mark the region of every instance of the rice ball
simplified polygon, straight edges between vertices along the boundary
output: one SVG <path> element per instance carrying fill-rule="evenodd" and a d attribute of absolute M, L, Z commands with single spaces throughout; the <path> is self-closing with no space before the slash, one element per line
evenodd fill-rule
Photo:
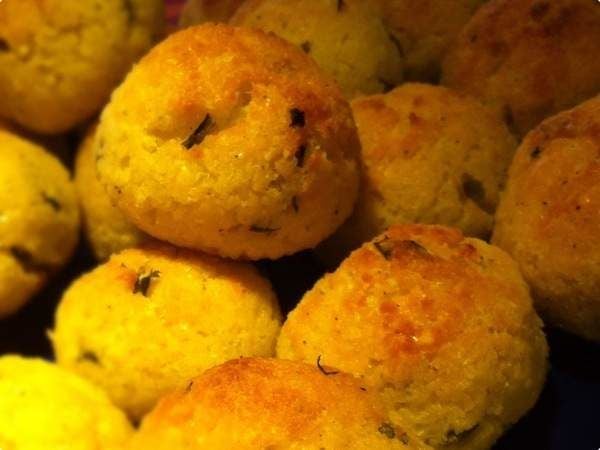
<path fill-rule="evenodd" d="M 402 54 L 395 40 L 388 34 L 378 13 L 371 3 L 363 0 L 289 0 L 284 2 L 277 0 L 246 0 L 230 20 L 232 24 L 257 28 L 272 32 L 288 40 L 298 46 L 318 63 L 321 68 L 335 78 L 348 98 L 362 94 L 371 94 L 381 92 L 401 83 L 403 74 Z"/>
<path fill-rule="evenodd" d="M 0 115 L 15 121 L 24 127 L 40 133 L 61 133 L 87 119 L 100 109 L 107 100 L 111 91 L 137 58 L 150 47 L 162 30 L 164 9 L 162 0 L 96 0 L 90 1 L 68 0 L 7 0 L 0 3 L 0 111 Z"/>
<path fill-rule="evenodd" d="M 356 376 L 381 395 L 393 423 L 399 421 L 414 429 L 419 437 L 434 448 L 449 446 L 455 449 L 488 449 L 507 427 L 514 423 L 535 404 L 543 385 L 547 368 L 547 344 L 526 285 L 512 259 L 501 250 L 477 239 L 466 238 L 457 230 L 440 226 L 397 225 L 352 253 L 335 272 L 324 276 L 289 315 L 282 329 L 277 348 L 278 357 L 313 362 L 320 354 L 321 362 Z"/>
<path fill-rule="evenodd" d="M 254 259 L 275 258 L 314 246 L 334 231 L 350 215 L 358 188 L 357 156 L 359 144 L 350 108 L 338 89 L 302 51 L 274 36 L 255 30 L 210 24 L 186 29 L 172 35 L 152 50 L 133 70 L 114 94 L 101 119 L 95 151 L 100 179 L 114 202 L 136 226 L 154 237 L 182 246 L 226 257 Z"/>
<path fill-rule="evenodd" d="M 83 376 L 105 389 L 113 401 L 133 418 L 138 419 L 153 407 L 156 401 L 183 381 L 227 360 L 242 356 L 272 356 L 281 322 L 280 310 L 270 284 L 253 266 L 156 244 L 137 249 L 128 249 L 112 256 L 109 261 L 75 281 L 65 293 L 57 310 L 52 340 L 58 364 Z"/>
<path fill-rule="evenodd" d="M 600 209 L 600 95 L 570 110 L 563 112 L 546 120 L 528 134 L 518 150 L 510 170 L 507 189 L 502 198 L 497 214 L 493 242 L 511 254 L 519 264 L 525 278 L 531 287 L 536 305 L 543 318 L 549 322 L 586 338 L 600 342 Z"/>
<path fill-rule="evenodd" d="M 75 163 L 74 181 L 82 212 L 85 235 L 96 258 L 101 261 L 107 260 L 111 254 L 118 252 L 124 249 L 137 246 L 150 238 L 130 223 L 120 210 L 114 206 L 97 177 L 96 166 L 93 147 L 97 129 L 93 125 L 88 132 L 79 147 Z"/>
<path fill-rule="evenodd" d="M 14 355 L 0 356 L 0 448 L 6 450 L 115 450 L 123 447 L 130 437 L 133 431 L 125 415 L 111 403 L 105 393 L 85 380 L 41 359 L 27 358 Z"/>
<path fill-rule="evenodd" d="M 448 53 L 443 65 L 442 83 L 477 97 L 497 111 L 519 136 L 523 136 L 545 118 L 570 107 L 600 92 L 600 6 L 597 1 L 583 0 L 491 0 L 481 7 L 463 29 Z"/>
<path fill-rule="evenodd" d="M 338 449 L 356 450 L 389 449 L 407 450 L 427 448 L 411 433 L 400 426 L 389 423 L 377 399 L 353 377 L 328 368 L 291 361 L 257 358 L 246 358 L 228 362 L 204 373 L 161 400 L 157 406 L 145 419 L 131 446 L 132 450 L 151 448 L 155 450 L 217 450 L 298 449 L 307 450 Z"/>
<path fill-rule="evenodd" d="M 79 216 L 76 194 L 68 172 L 57 159 L 42 148 L 0 127 L 0 240 L 0 318 L 15 312 L 44 286 L 48 278 L 62 267 L 69 259 L 78 240 Z"/>

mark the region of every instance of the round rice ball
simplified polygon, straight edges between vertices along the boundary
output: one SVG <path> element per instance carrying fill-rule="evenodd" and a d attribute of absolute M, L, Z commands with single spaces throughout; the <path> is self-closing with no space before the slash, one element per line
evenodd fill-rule
<path fill-rule="evenodd" d="M 186 29 L 171 36 L 156 47 L 137 65 L 118 89 L 102 115 L 95 150 L 99 175 L 111 198 L 133 223 L 148 234 L 176 245 L 233 258 L 275 258 L 314 246 L 334 231 L 350 214 L 358 188 L 357 158 L 359 143 L 350 108 L 338 89 L 302 51 L 274 36 L 255 30 L 210 24 Z"/>
<path fill-rule="evenodd" d="M 101 261 L 107 260 L 111 254 L 115 253 L 127 248 L 134 247 L 148 240 L 148 236 L 135 227 L 112 202 L 97 177 L 95 157 L 93 148 L 97 129 L 93 125 L 90 129 L 80 145 L 75 162 L 74 181 L 82 212 L 85 235 L 96 258 Z"/>
<path fill-rule="evenodd" d="M 525 278 L 531 287 L 536 305 L 543 318 L 552 324 L 566 329 L 586 338 L 600 342 L 600 208 L 600 96 L 546 120 L 528 134 L 518 150 L 510 170 L 507 189 L 502 198 L 497 214 L 493 242 L 511 254 L 519 264 Z"/>
<path fill-rule="evenodd" d="M 0 241 L 0 318 L 15 312 L 43 287 L 49 277 L 62 267 L 69 259 L 78 240 L 79 216 L 76 194 L 68 172 L 56 158 L 37 145 L 0 128 Z"/>
<path fill-rule="evenodd" d="M 125 415 L 111 403 L 105 393 L 85 380 L 41 359 L 28 358 L 12 355 L 0 356 L 0 448 L 6 450 L 115 450 L 123 447 L 130 437 L 133 431 Z"/>
<path fill-rule="evenodd" d="M 600 92 L 600 10 L 598 1 L 582 0 L 491 0 L 481 7 L 463 29 L 444 60 L 442 81 L 445 85 L 472 94 L 494 108 L 515 131 L 519 136 L 523 136 L 545 118 L 570 107 Z"/>
<path fill-rule="evenodd" d="M 277 353 L 279 357 L 313 362 L 319 355 L 323 363 L 359 377 L 381 395 L 393 422 L 407 423 L 427 444 L 437 448 L 448 446 L 455 449 L 488 449 L 507 427 L 514 423 L 535 404 L 543 385 L 547 368 L 547 344 L 526 285 L 512 259 L 501 250 L 477 239 L 463 237 L 458 230 L 437 226 L 415 225 L 398 225 L 391 228 L 350 255 L 335 272 L 324 276 L 304 297 L 285 322 L 278 342 Z"/>
<path fill-rule="evenodd" d="M 135 60 L 150 47 L 162 30 L 164 9 L 162 0 L 95 0 L 91 1 L 69 0 L 10 0 L 0 2 L 0 101 L 0 115 L 16 121 L 22 126 L 40 133 L 58 133 L 66 131 L 93 115 L 108 99 L 110 93 Z"/>
<path fill-rule="evenodd" d="M 257 28 L 272 32 L 292 42 L 308 54 L 328 73 L 336 79 L 347 97 L 351 98 L 361 94 L 370 94 L 382 92 L 401 83 L 403 75 L 403 65 L 402 54 L 395 41 L 387 32 L 381 18 L 372 4 L 363 0 L 290 0 L 283 2 L 279 0 L 246 0 L 230 20 L 232 24 Z"/>
<path fill-rule="evenodd" d="M 185 380 L 229 359 L 242 356 L 272 356 L 281 322 L 281 316 L 277 301 L 269 283 L 249 264 L 223 260 L 157 244 L 139 249 L 129 249 L 112 256 L 109 261 L 75 281 L 65 293 L 57 311 L 52 339 L 58 364 L 83 376 L 105 389 L 113 401 L 133 418 L 138 419 L 153 407 L 157 400 Z"/>
<path fill-rule="evenodd" d="M 155 409 L 145 418 L 140 430 L 132 441 L 132 450 L 151 448 L 155 450 L 221 450 L 292 449 L 312 450 L 333 449 L 362 450 L 373 449 L 406 450 L 427 448 L 415 436 L 400 426 L 389 423 L 378 400 L 357 380 L 350 376 L 331 369 L 297 362 L 272 359 L 248 358 L 231 361 L 205 372 L 161 400 Z"/>

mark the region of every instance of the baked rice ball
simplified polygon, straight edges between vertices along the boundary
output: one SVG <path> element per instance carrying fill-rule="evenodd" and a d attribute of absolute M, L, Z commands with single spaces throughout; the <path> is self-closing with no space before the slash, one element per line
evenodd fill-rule
<path fill-rule="evenodd" d="M 405 450 L 427 448 L 402 427 L 389 423 L 377 399 L 353 377 L 331 369 L 297 362 L 262 358 L 246 358 L 227 362 L 202 374 L 161 400 L 155 409 L 145 418 L 140 430 L 132 441 L 131 450 L 151 448 L 155 450 L 215 450 L 300 449 L 304 450 L 343 449 L 351 450 L 394 449 Z"/>
<path fill-rule="evenodd" d="M 183 30 L 172 35 L 156 47 L 136 66 L 117 90 L 102 116 L 95 148 L 99 175 L 111 198 L 133 223 L 148 234 L 176 245 L 233 258 L 275 258 L 314 246 L 334 231 L 350 215 L 358 188 L 357 158 L 359 143 L 350 108 L 337 87 L 302 51 L 275 36 L 255 30 L 208 24 Z"/>
<path fill-rule="evenodd" d="M 441 62 L 445 53 L 450 45 L 477 9 L 485 0 L 375 0 L 381 9 L 381 13 L 387 26 L 402 50 L 405 63 L 405 75 L 407 79 L 433 82 L 439 79 Z"/>
<path fill-rule="evenodd" d="M 58 133 L 68 130 L 93 115 L 108 99 L 110 93 L 135 60 L 150 47 L 162 29 L 164 9 L 162 0 L 6 0 L 0 3 L 0 111 L 0 115 L 14 120 L 24 127 L 42 133 Z"/>
<path fill-rule="evenodd" d="M 435 448 L 486 449 L 510 426 L 534 405 L 543 386 L 547 368 L 547 344 L 527 288 L 513 260 L 501 250 L 478 239 L 466 238 L 457 230 L 440 226 L 414 225 L 398 225 L 391 228 L 350 255 L 334 273 L 326 275 L 307 293 L 285 322 L 278 342 L 277 353 L 279 357 L 314 362 L 319 355 L 323 363 L 359 377 L 380 394 L 394 423 L 399 420 L 414 429 L 421 439 Z"/>
<path fill-rule="evenodd" d="M 497 214 L 493 242 L 511 254 L 518 263 L 525 278 L 531 287 L 537 309 L 545 320 L 586 338 L 600 342 L 600 210 L 600 96 L 546 120 L 528 134 L 518 150 L 510 170 L 507 189 L 503 195 Z"/>
<path fill-rule="evenodd" d="M 448 86 L 464 91 L 479 98 L 496 109 L 521 137 L 545 118 L 600 93 L 600 9 L 597 1 L 585 0 L 491 0 L 481 7 L 463 29 L 444 61 L 442 82 Z"/>
<path fill-rule="evenodd" d="M 147 236 L 128 221 L 121 211 L 113 205 L 108 195 L 97 177 L 96 166 L 93 147 L 97 129 L 93 125 L 90 129 L 80 145 L 75 162 L 74 180 L 83 216 L 84 229 L 87 240 L 91 247 L 94 255 L 100 261 L 105 261 L 112 254 L 127 248 L 134 247 L 148 240 Z"/>
<path fill-rule="evenodd" d="M 352 216 L 318 251 L 326 260 L 337 261 L 364 242 L 369 240 L 393 224 L 415 222 L 447 225 L 457 227 L 469 236 L 486 237 L 491 233 L 495 208 L 517 143 L 506 127 L 495 114 L 473 99 L 443 87 L 421 84 L 405 84 L 386 94 L 359 98 L 351 103 L 362 146 L 361 156 L 363 177 L 356 207 Z"/>
<path fill-rule="evenodd" d="M 41 359 L 20 357 L 15 355 L 0 356 L 0 448 L 6 450 L 115 450 L 123 447 L 130 437 L 133 431 L 124 414 L 111 403 L 105 393 L 85 380 Z"/>
<path fill-rule="evenodd" d="M 68 261 L 78 240 L 79 214 L 75 191 L 68 172 L 56 158 L 37 145 L 0 128 L 0 239 L 0 318 L 15 312 L 42 288 L 48 278 Z"/>
<path fill-rule="evenodd" d="M 229 359 L 244 356 L 272 356 L 281 323 L 281 316 L 276 298 L 268 281 L 250 264 L 224 260 L 158 244 L 139 249 L 128 249 L 112 256 L 109 261 L 75 281 L 65 293 L 57 310 L 52 340 L 58 364 L 81 375 L 102 387 L 116 404 L 127 412 L 132 418 L 137 419 L 152 408 L 159 397 L 173 389 L 185 380 Z"/>
<path fill-rule="evenodd" d="M 395 40 L 388 34 L 378 13 L 371 3 L 364 0 L 288 0 L 284 2 L 277 0 L 246 0 L 230 20 L 232 24 L 257 28 L 273 32 L 298 46 L 315 60 L 323 70 L 335 78 L 348 98 L 361 94 L 370 94 L 382 92 L 401 83 L 403 75 L 403 65 L 402 54 Z"/>
<path fill-rule="evenodd" d="M 207 22 L 227 22 L 244 0 L 187 0 L 180 14 L 179 23 L 180 27 L 186 27 Z"/>

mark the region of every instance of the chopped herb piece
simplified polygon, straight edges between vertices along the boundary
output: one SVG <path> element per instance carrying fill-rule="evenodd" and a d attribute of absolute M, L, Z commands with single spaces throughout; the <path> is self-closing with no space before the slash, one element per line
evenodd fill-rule
<path fill-rule="evenodd" d="M 262 226 L 257 225 L 254 225 L 250 226 L 250 231 L 258 233 L 262 233 L 269 234 L 277 231 L 279 229 L 277 228 L 264 227 Z"/>
<path fill-rule="evenodd" d="M 296 162 L 297 167 L 303 167 L 304 165 L 307 150 L 306 145 L 300 145 L 294 155 Z"/>
<path fill-rule="evenodd" d="M 291 201 L 292 207 L 295 212 L 298 212 L 299 210 L 299 205 L 297 196 L 293 196 Z"/>
<path fill-rule="evenodd" d="M 160 271 L 156 270 L 152 270 L 147 273 L 138 273 L 133 289 L 133 294 L 140 293 L 145 297 L 147 297 L 149 287 L 153 278 L 160 278 Z"/>
<path fill-rule="evenodd" d="M 210 115 L 211 114 L 207 114 L 202 121 L 189 137 L 181 144 L 187 149 L 189 149 L 196 145 L 201 143 L 204 139 L 208 133 L 213 124 L 213 121 Z"/>
<path fill-rule="evenodd" d="M 62 208 L 62 206 L 59 201 L 55 198 L 51 196 L 50 196 L 44 192 L 42 192 L 42 197 L 45 202 L 51 206 L 53 210 L 59 212 Z"/>
<path fill-rule="evenodd" d="M 531 151 L 530 156 L 533 160 L 534 159 L 538 158 L 541 153 L 541 150 L 539 146 L 537 146 Z"/>
<path fill-rule="evenodd" d="M 1 38 L 0 39 L 0 52 L 6 52 L 10 50 L 10 47 L 7 41 Z"/>
<path fill-rule="evenodd" d="M 393 246 L 390 242 L 388 236 L 384 236 L 382 239 L 373 243 L 374 246 L 377 250 L 386 260 L 390 260 L 392 256 L 393 252 Z"/>
<path fill-rule="evenodd" d="M 309 54 L 311 51 L 312 44 L 308 41 L 304 41 L 304 42 L 300 44 L 301 49 L 306 53 Z"/>
<path fill-rule="evenodd" d="M 343 0 L 337 0 L 337 11 L 340 12 L 345 8 L 345 1 Z"/>
<path fill-rule="evenodd" d="M 393 440 L 396 436 L 395 430 L 393 426 L 391 424 L 387 423 L 383 422 L 378 429 L 379 432 L 384 435 L 388 438 Z"/>
<path fill-rule="evenodd" d="M 327 376 L 331 376 L 334 375 L 339 374 L 339 371 L 334 371 L 336 370 L 330 371 L 326 370 L 321 364 L 321 355 L 318 355 L 316 363 L 318 368 L 321 372 L 322 373 Z"/>
<path fill-rule="evenodd" d="M 301 128 L 305 126 L 305 112 L 297 108 L 292 108 L 290 111 L 291 120 L 290 125 L 290 127 L 297 128 Z"/>
<path fill-rule="evenodd" d="M 88 362 L 94 364 L 101 365 L 100 360 L 96 353 L 92 351 L 86 350 L 81 353 L 77 359 L 78 362 Z"/>

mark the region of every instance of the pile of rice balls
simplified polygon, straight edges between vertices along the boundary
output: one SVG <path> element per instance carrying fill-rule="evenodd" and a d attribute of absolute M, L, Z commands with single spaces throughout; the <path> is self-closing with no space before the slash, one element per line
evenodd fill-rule
<path fill-rule="evenodd" d="M 165 32 L 163 0 L 2 0 L 0 10 L 0 321 L 18 311 L 67 265 L 78 243 L 80 230 L 99 265 L 76 279 L 62 295 L 50 336 L 55 362 L 15 355 L 0 356 L 0 449 L 5 450 L 71 449 L 246 450 L 486 449 L 534 406 L 546 380 L 548 349 L 542 322 L 600 343 L 600 4 L 587 0 L 190 0 L 182 13 L 180 31 Z M 255 263 L 309 250 L 327 270 L 285 318 L 271 282 Z M 76 156 L 70 152 L 74 136 L 79 143 Z"/>

